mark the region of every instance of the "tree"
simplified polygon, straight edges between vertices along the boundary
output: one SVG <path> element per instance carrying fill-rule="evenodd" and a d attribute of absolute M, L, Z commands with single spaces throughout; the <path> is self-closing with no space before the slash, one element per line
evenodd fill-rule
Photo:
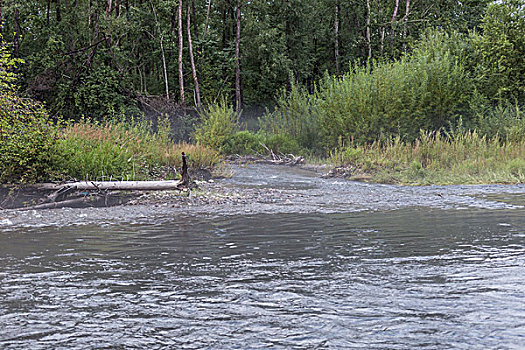
<path fill-rule="evenodd" d="M 235 56 L 235 84 L 236 100 L 235 98 L 236 104 L 236 111 L 240 111 L 242 108 L 242 99 L 241 80 L 240 55 L 241 33 L 241 14 L 242 0 L 238 0 L 237 4 L 236 15 L 236 33 Z"/>
<path fill-rule="evenodd" d="M 169 94 L 168 76 L 167 71 L 166 61 L 163 42 L 163 35 L 157 16 L 153 3 L 151 3 L 152 9 L 154 16 L 160 39 L 160 45 L 162 58 L 165 86 L 165 90 L 166 98 L 169 102 L 170 97 Z M 109 1 L 108 6 L 111 7 L 111 0 L 107 0 Z"/>
<path fill-rule="evenodd" d="M 185 107 L 185 98 L 184 85 L 183 62 L 183 35 L 182 12 L 182 4 L 183 6 L 182 0 L 179 0 L 178 7 L 178 49 L 179 47 L 178 56 L 178 71 L 179 77 L 180 99 L 180 103 L 182 107 Z"/>
<path fill-rule="evenodd" d="M 196 107 L 199 108 L 201 107 L 201 100 L 199 86 L 197 73 L 194 58 L 192 41 L 191 30 L 190 4 L 188 2 L 187 9 L 187 27 L 188 43 L 190 59 L 194 84 L 196 103 Z"/>
<path fill-rule="evenodd" d="M 370 58 L 390 60 L 399 58 L 422 34 L 426 28 L 435 26 L 465 32 L 478 26 L 488 0 L 440 0 L 436 1 L 388 0 L 239 0 L 70 0 L 0 0 L 1 29 L 4 37 L 28 64 L 22 67 L 22 88 L 37 99 L 45 101 L 51 113 L 77 117 L 84 115 L 100 118 L 113 111 L 125 110 L 131 112 L 136 101 L 152 95 L 170 97 L 172 103 L 186 104 L 188 84 L 195 90 L 195 100 L 215 100 L 223 94 L 235 105 L 272 104 L 277 93 L 284 87 L 290 88 L 291 82 L 306 85 L 311 92 L 325 73 L 342 75 L 350 69 L 349 61 L 363 63 Z M 169 92 L 175 88 L 180 90 L 180 98 L 173 99 Z"/>
<path fill-rule="evenodd" d="M 475 57 L 474 61 L 478 63 L 476 67 L 476 74 L 479 88 L 489 99 L 497 101 L 516 101 L 523 105 L 525 101 L 525 60 L 523 54 L 525 47 L 525 8 L 520 0 L 504 0 L 490 5 L 483 19 L 482 34 L 474 36 Z"/>

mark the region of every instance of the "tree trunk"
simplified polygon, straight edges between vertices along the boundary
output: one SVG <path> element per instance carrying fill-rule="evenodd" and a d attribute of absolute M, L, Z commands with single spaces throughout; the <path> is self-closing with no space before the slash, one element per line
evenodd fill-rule
<path fill-rule="evenodd" d="M 50 14 L 51 0 L 47 0 L 46 13 L 46 25 L 49 26 L 50 20 Z"/>
<path fill-rule="evenodd" d="M 206 16 L 205 23 L 204 31 L 203 36 L 203 41 L 206 36 L 208 28 L 210 14 L 211 8 L 212 0 L 208 0 L 208 4 Z"/>
<path fill-rule="evenodd" d="M 222 39 L 222 49 L 225 50 L 227 46 L 228 35 L 228 27 L 226 23 L 229 7 L 229 0 L 226 0 L 222 12 L 222 22 L 223 26 Z"/>
<path fill-rule="evenodd" d="M 184 79 L 183 72 L 183 41 L 182 18 L 182 0 L 179 0 L 178 15 L 178 42 L 179 46 L 178 65 L 179 75 L 180 97 L 180 101 L 181 107 L 185 107 Z"/>
<path fill-rule="evenodd" d="M 395 34 L 394 25 L 398 13 L 399 5 L 399 0 L 395 0 L 395 5 L 391 20 L 391 36 L 390 34 L 391 40 L 391 48 L 393 51 Z"/>
<path fill-rule="evenodd" d="M 408 35 L 408 17 L 410 13 L 410 0 L 406 0 L 405 14 L 404 19 L 405 24 L 404 26 L 403 35 L 404 41 L 403 45 L 405 48 L 406 44 L 406 39 Z"/>
<path fill-rule="evenodd" d="M 89 0 L 88 7 L 88 26 L 91 27 L 93 13 L 92 15 L 92 1 L 94 0 Z"/>
<path fill-rule="evenodd" d="M 187 167 L 185 168 L 183 162 L 182 176 L 181 180 L 151 181 L 84 181 L 62 184 L 43 184 L 37 185 L 37 188 L 51 190 L 61 190 L 67 188 L 71 188 L 77 190 L 154 190 L 167 190 L 180 188 L 182 186 L 187 187 L 186 183 L 190 183 Z"/>
<path fill-rule="evenodd" d="M 366 0 L 367 9 L 366 18 L 366 39 L 368 52 L 367 57 L 368 60 L 370 60 L 372 56 L 371 39 L 370 27 L 371 21 L 371 13 L 370 0 Z"/>
<path fill-rule="evenodd" d="M 160 44 L 162 59 L 163 67 L 163 71 L 165 86 L 165 90 L 166 98 L 169 102 L 170 97 L 169 96 L 169 87 L 167 69 L 165 54 L 163 43 L 163 36 L 154 6 L 152 2 L 150 2 L 151 4 L 157 28 L 159 33 L 160 39 Z"/>
<path fill-rule="evenodd" d="M 183 151 L 182 154 L 182 161 L 181 178 L 178 187 L 182 186 L 188 188 L 190 187 L 190 178 L 188 170 L 187 157 Z"/>
<path fill-rule="evenodd" d="M 61 21 L 61 13 L 60 0 L 55 0 L 56 4 L 56 17 L 57 23 L 60 23 Z"/>
<path fill-rule="evenodd" d="M 335 45 L 335 49 L 334 56 L 335 54 L 336 75 L 339 76 L 340 74 L 340 68 L 339 47 L 339 13 L 340 9 L 339 5 L 339 1 L 336 1 L 335 8 L 335 18 L 334 27 Z"/>
<path fill-rule="evenodd" d="M 109 15 L 111 15 L 112 11 L 112 0 L 107 0 L 107 4 L 106 13 Z"/>
<path fill-rule="evenodd" d="M 241 10 L 242 0 L 238 0 L 237 8 L 236 13 L 236 23 L 237 21 L 236 30 L 236 37 L 235 60 L 235 67 L 236 72 L 235 77 L 236 103 L 236 110 L 240 111 L 242 107 L 242 102 L 241 79 L 240 56 L 241 25 Z"/>
<path fill-rule="evenodd" d="M 191 32 L 191 22 L 190 9 L 190 5 L 188 2 L 187 9 L 187 27 L 188 43 L 190 59 L 191 66 L 194 84 L 195 93 L 196 101 L 196 107 L 199 108 L 201 107 L 201 100 L 199 88 L 198 78 L 195 65 L 193 51 Z"/>
<path fill-rule="evenodd" d="M 380 32 L 380 56 L 383 56 L 384 50 L 384 41 L 386 30 L 386 24 L 382 24 L 381 27 Z M 378 8 L 378 13 L 379 21 L 382 23 L 384 22 L 382 17 L 383 9 L 381 6 L 381 2 L 382 1 L 378 0 L 377 4 Z"/>
<path fill-rule="evenodd" d="M 19 11 L 18 8 L 15 8 L 14 15 L 14 44 L 13 42 L 14 50 L 14 57 L 19 58 L 20 34 Z"/>
<path fill-rule="evenodd" d="M 194 37 L 197 42 L 199 39 L 198 30 L 198 26 L 196 12 L 195 0 L 192 0 L 191 6 L 192 8 L 193 25 Z"/>

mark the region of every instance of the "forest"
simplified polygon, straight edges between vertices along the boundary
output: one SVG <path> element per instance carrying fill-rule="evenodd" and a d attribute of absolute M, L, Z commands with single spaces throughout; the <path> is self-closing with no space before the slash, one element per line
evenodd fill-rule
<path fill-rule="evenodd" d="M 8 127 L 15 119 L 26 125 L 21 115 L 32 115 L 51 128 L 68 121 L 58 132 L 92 128 L 107 134 L 107 123 L 122 129 L 145 129 L 137 120 L 146 115 L 155 126 L 167 117 L 167 136 L 151 133 L 152 138 L 168 138 L 173 142 L 188 141 L 222 154 L 262 152 L 269 147 L 274 151 L 299 152 L 331 159 L 337 163 L 369 164 L 371 159 L 362 157 L 374 148 L 381 152 L 395 144 L 409 146 L 426 138 L 432 143 L 444 138 L 450 143 L 470 137 L 503 146 L 513 142 L 515 155 L 507 160 L 514 178 L 504 181 L 520 181 L 525 175 L 524 147 L 525 119 L 522 109 L 525 103 L 525 5 L 523 1 L 451 0 L 274 0 L 0 0 L 2 102 L 3 154 L 13 144 L 30 142 L 8 139 Z M 435 157 L 419 155 L 407 165 L 418 174 L 431 167 Z M 0 179 L 7 181 L 35 178 L 26 175 L 27 170 L 4 170 Z M 12 151 L 13 159 L 4 155 L 3 163 L 16 162 L 21 152 Z M 89 172 L 84 169 L 71 176 Z"/>

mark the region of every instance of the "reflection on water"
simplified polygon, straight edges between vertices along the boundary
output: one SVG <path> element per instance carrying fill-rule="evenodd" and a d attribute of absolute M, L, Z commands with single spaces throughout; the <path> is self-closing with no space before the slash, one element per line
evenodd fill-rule
<path fill-rule="evenodd" d="M 430 349 L 456 348 L 461 349 L 518 348 L 525 344 L 525 217 L 523 209 L 484 210 L 479 209 L 457 210 L 414 208 L 388 211 L 333 213 L 294 213 L 216 216 L 212 219 L 199 215 L 178 215 L 147 223 L 48 227 L 7 231 L 0 235 L 0 349 L 102 348 L 173 349 L 283 348 Z"/>

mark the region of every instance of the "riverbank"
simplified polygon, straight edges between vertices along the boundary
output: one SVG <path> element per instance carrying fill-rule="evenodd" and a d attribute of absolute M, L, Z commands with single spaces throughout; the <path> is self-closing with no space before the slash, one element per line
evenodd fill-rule
<path fill-rule="evenodd" d="M 49 200 L 54 191 L 44 190 L 37 185 L 17 186 L 0 186 L 0 209 L 15 209 L 19 210 L 36 209 L 43 203 L 50 203 L 41 209 L 69 207 L 86 208 L 84 207 L 135 206 L 140 205 L 172 208 L 205 207 L 231 209 L 262 204 L 267 205 L 285 205 L 311 199 L 321 195 L 316 191 L 309 191 L 308 188 L 324 180 L 361 183 L 370 188 L 381 188 L 386 185 L 394 185 L 393 189 L 397 190 L 406 184 L 401 181 L 403 174 L 399 169 L 396 174 L 392 168 L 380 169 L 372 167 L 365 169 L 352 165 L 335 167 L 326 163 L 311 162 L 293 166 L 278 165 L 269 159 L 250 157 L 237 157 L 224 162 L 214 171 L 207 169 L 194 169 L 190 171 L 194 186 L 189 190 L 131 191 L 73 191 L 56 202 Z M 265 186 L 264 181 L 273 181 L 280 176 L 291 189 L 275 188 Z M 456 186 L 481 183 L 472 181 L 460 183 L 456 182 Z M 323 196 L 338 196 L 337 189 L 332 193 L 322 193 Z M 306 189 L 300 193 L 294 190 L 298 185 Z M 437 188 L 444 187 L 436 183 L 426 187 Z M 442 198 L 439 191 L 432 195 L 437 199 Z M 385 173 L 390 175 L 389 181 L 385 181 Z M 248 171 L 244 169 L 260 169 L 257 171 Z M 265 172 L 270 179 L 264 180 Z M 471 180 L 480 181 L 472 176 Z M 296 179 L 292 174 L 298 174 Z M 517 181 L 509 184 L 521 183 Z"/>
<path fill-rule="evenodd" d="M 353 145 L 339 148 L 331 152 L 330 163 L 337 165 L 328 175 L 378 183 L 417 185 L 482 184 L 512 184 L 525 183 L 525 140 L 505 140 L 497 136 L 489 139 L 473 131 L 466 131 L 455 135 L 443 135 L 439 133 L 422 133 L 420 137 L 413 142 L 402 141 L 399 137 L 392 140 L 361 145 Z"/>
<path fill-rule="evenodd" d="M 131 194 L 125 203 L 111 207 L 95 207 L 65 208 L 50 210 L 0 210 L 0 230 L 12 230 L 18 227 L 24 227 L 56 225 L 60 226 L 81 225 L 102 225 L 109 223 L 116 225 L 132 222 L 151 222 L 179 217 L 198 217 L 212 218 L 218 216 L 267 214 L 272 215 L 292 213 L 335 213 L 339 215 L 375 211 L 384 212 L 414 208 L 439 209 L 459 213 L 466 209 L 477 210 L 525 209 L 525 185 L 468 185 L 440 186 L 404 186 L 377 184 L 344 180 L 335 178 L 323 178 L 317 173 L 297 167 L 290 167 L 256 164 L 247 164 L 239 166 L 232 166 L 233 177 L 198 182 L 199 189 L 192 190 L 191 194 L 177 191 L 149 191 Z"/>

